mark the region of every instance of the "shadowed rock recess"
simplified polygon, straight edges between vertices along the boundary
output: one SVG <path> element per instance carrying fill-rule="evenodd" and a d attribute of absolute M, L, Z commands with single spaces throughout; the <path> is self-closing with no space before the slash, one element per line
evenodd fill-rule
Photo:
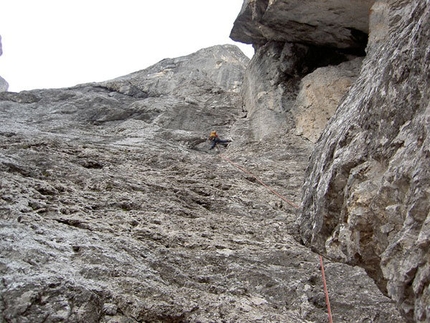
<path fill-rule="evenodd" d="M 70 88 L 0 93 L 0 273 L 0 321 L 17 323 L 36 322 L 92 322 L 115 323 L 154 322 L 328 322 L 318 253 L 326 255 L 325 270 L 334 322 L 425 322 L 429 319 L 428 138 L 429 123 L 428 66 L 428 1 L 315 1 L 246 0 L 230 34 L 233 39 L 254 45 L 255 54 L 250 61 L 235 45 L 214 46 L 183 57 L 163 60 L 143 70 L 105 82 L 78 85 Z M 225 148 L 210 150 L 206 138 L 212 129 L 232 142 Z M 269 191 L 260 181 L 284 196 L 291 204 Z"/>

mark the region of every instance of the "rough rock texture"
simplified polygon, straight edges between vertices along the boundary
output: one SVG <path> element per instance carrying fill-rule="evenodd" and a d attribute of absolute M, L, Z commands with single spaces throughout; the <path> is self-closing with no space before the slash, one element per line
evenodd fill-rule
<path fill-rule="evenodd" d="M 418 0 L 406 1 L 379 1 L 372 9 L 369 45 L 361 74 L 326 129 L 311 158 L 305 181 L 301 225 L 303 240 L 310 246 L 334 259 L 363 267 L 383 291 L 393 299 L 409 322 L 430 322 L 430 316 L 430 144 L 429 140 L 430 122 L 430 53 L 429 49 L 430 29 L 430 2 Z"/>
<path fill-rule="evenodd" d="M 296 134 L 300 135 L 314 143 L 318 140 L 328 121 L 333 115 L 342 98 L 347 92 L 359 74 L 362 62 L 362 58 L 358 58 L 354 60 L 345 62 L 335 66 L 330 66 L 318 69 L 314 72 L 305 76 L 301 81 L 300 90 L 296 100 L 294 109 L 292 113 L 295 119 Z"/>
<path fill-rule="evenodd" d="M 315 142 L 339 103 L 343 101 L 315 149 L 305 179 L 300 225 L 302 242 L 335 260 L 363 267 L 383 292 L 394 300 L 406 319 L 412 322 L 426 322 L 430 320 L 429 215 L 429 74 L 429 1 L 382 0 L 378 1 L 334 1 L 256 0 L 245 2 L 231 32 L 231 38 L 254 45 L 256 52 L 246 72 L 243 89 L 244 107 L 253 138 L 263 140 L 282 133 L 288 138 L 298 135 Z M 357 80 L 358 67 L 348 68 L 366 48 L 367 56 Z M 366 45 L 368 30 L 371 37 Z M 337 84 L 333 92 L 334 79 Z"/>
<path fill-rule="evenodd" d="M 316 46 L 350 49 L 354 48 L 361 49 L 367 40 L 369 15 L 369 11 L 375 0 L 306 0 L 246 0 L 229 36 L 234 40 L 254 45 L 256 48 L 270 41 L 293 43 L 304 43 Z"/>
<path fill-rule="evenodd" d="M 185 57 L 163 61 L 145 70 L 115 80 L 63 89 L 0 94 L 0 237 L 0 273 L 0 321 L 8 322 L 324 322 L 327 318 L 317 254 L 299 243 L 289 234 L 296 231 L 297 210 L 261 186 L 252 174 L 244 173 L 228 162 L 226 158 L 255 174 L 271 187 L 298 204 L 303 177 L 312 146 L 307 140 L 274 135 L 261 143 L 240 135 L 248 131 L 249 120 L 241 117 L 242 101 L 238 91 L 248 60 L 235 46 L 216 46 Z M 391 301 L 381 293 L 362 269 L 326 261 L 325 267 L 335 322 L 404 322 Z M 215 128 L 221 136 L 236 139 L 222 154 L 207 150 L 206 135 Z"/>
<path fill-rule="evenodd" d="M 5 79 L 0 76 L 0 92 L 3 92 L 8 90 L 9 85 Z M 3 52 L 2 49 L 1 34 L 0 36 L 0 56 L 1 56 Z"/>

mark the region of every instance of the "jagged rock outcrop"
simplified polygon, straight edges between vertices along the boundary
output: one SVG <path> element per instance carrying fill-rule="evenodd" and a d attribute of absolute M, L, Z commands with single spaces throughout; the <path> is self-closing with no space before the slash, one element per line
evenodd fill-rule
<path fill-rule="evenodd" d="M 63 89 L 0 93 L 0 178 L 0 224 L 1 320 L 7 322 L 318 322 L 326 320 L 326 310 L 317 254 L 297 242 L 289 233 L 295 232 L 297 211 L 261 186 L 251 174 L 243 173 L 215 152 L 208 152 L 205 138 L 210 130 L 218 130 L 221 135 L 235 140 L 222 154 L 255 174 L 298 204 L 305 170 L 312 146 L 306 139 L 280 136 L 260 142 L 247 140 L 248 120 L 242 117 L 239 89 L 249 60 L 234 46 L 215 46 L 185 57 L 163 61 L 142 71 L 114 80 Z M 326 261 L 326 269 L 334 318 L 337 322 L 403 322 L 396 309 L 361 269 Z"/>
<path fill-rule="evenodd" d="M 337 111 L 316 147 L 311 159 L 305 182 L 301 223 L 302 238 L 307 244 L 336 260 L 363 267 L 383 291 L 393 299 L 409 322 L 428 322 L 430 318 L 430 200 L 429 196 L 430 168 L 429 118 L 430 114 L 429 68 L 430 56 L 428 42 L 430 35 L 430 2 L 413 0 L 409 1 L 378 1 L 372 9 L 369 46 L 360 76 Z"/>
<path fill-rule="evenodd" d="M 0 92 L 3 92 L 8 90 L 9 85 L 5 79 L 0 76 Z M 1 34 L 0 36 L 0 56 L 1 56 L 3 52 L 2 49 Z"/>

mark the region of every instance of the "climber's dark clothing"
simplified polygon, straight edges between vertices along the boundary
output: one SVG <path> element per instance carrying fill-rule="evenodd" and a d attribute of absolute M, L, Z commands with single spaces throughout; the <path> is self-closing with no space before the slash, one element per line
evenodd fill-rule
<path fill-rule="evenodd" d="M 209 138 L 208 138 L 211 143 L 211 147 L 209 148 L 210 150 L 216 147 L 217 144 L 221 144 L 225 146 L 226 147 L 231 140 L 223 140 L 219 139 L 218 135 L 217 135 L 216 131 L 212 131 L 210 134 Z"/>
<path fill-rule="evenodd" d="M 228 143 L 232 141 L 228 140 L 222 140 L 217 137 L 213 138 L 215 139 L 211 139 L 211 147 L 209 148 L 210 150 L 214 148 L 217 144 L 221 144 L 225 146 L 227 146 Z"/>

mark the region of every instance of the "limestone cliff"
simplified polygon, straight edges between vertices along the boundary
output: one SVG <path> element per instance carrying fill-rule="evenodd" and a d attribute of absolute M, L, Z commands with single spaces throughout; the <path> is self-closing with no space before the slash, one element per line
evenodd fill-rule
<path fill-rule="evenodd" d="M 373 8 L 371 24 L 371 38 L 361 74 L 340 106 L 314 151 L 305 182 L 301 225 L 304 242 L 335 259 L 362 266 L 386 294 L 396 301 L 402 312 L 409 321 L 426 322 L 430 321 L 429 293 L 430 271 L 430 209 L 429 186 L 430 182 L 429 101 L 429 36 L 430 3 L 426 1 L 379 1 Z"/>
<path fill-rule="evenodd" d="M 342 98 L 358 75 L 367 42 L 368 22 L 368 15 L 372 1 L 333 1 L 246 1 L 233 27 L 230 37 L 235 40 L 247 43 L 252 43 L 256 51 L 246 72 L 242 92 L 244 107 L 255 139 L 261 139 L 276 133 L 288 133 L 302 135 L 312 142 L 316 141 Z M 326 66 L 325 70 L 316 70 Z M 326 88 L 330 90 L 317 90 Z"/>
<path fill-rule="evenodd" d="M 214 46 L 180 58 L 166 59 L 146 69 L 105 82 L 78 85 L 72 88 L 0 93 L 0 273 L 0 321 L 25 322 L 324 322 L 328 317 L 318 259 L 323 253 L 334 322 L 425 322 L 429 320 L 429 120 L 429 2 L 420 0 L 326 0 L 246 0 L 230 34 L 233 39 L 253 44 L 256 51 L 250 62 L 236 46 Z M 210 130 L 217 130 L 222 137 L 234 140 L 227 148 L 209 150 L 206 138 Z M 289 199 L 291 204 L 270 192 L 260 181 Z"/>
<path fill-rule="evenodd" d="M 383 292 L 394 300 L 406 319 L 411 322 L 426 322 L 430 321 L 429 292 L 430 272 L 429 261 L 430 257 L 429 140 L 429 20 L 430 2 L 417 0 L 339 1 L 254 0 L 245 2 L 231 33 L 231 38 L 254 45 L 256 52 L 245 75 L 243 94 L 244 106 L 254 138 L 261 139 L 280 133 L 290 136 L 298 135 L 317 142 L 305 177 L 302 208 L 299 221 L 302 242 L 332 259 L 363 267 Z M 356 66 L 363 55 L 367 53 L 362 66 Z M 330 125 L 324 130 L 328 119 Z"/>
<path fill-rule="evenodd" d="M 122 322 L 321 322 L 327 319 L 318 255 L 293 239 L 297 211 L 257 182 L 254 174 L 297 204 L 300 200 L 300 190 L 312 145 L 305 139 L 281 136 L 258 142 L 249 137 L 249 121 L 243 115 L 240 91 L 249 61 L 237 47 L 225 45 L 207 48 L 183 57 L 164 60 L 144 70 L 112 80 L 63 89 L 0 93 L 0 241 L 1 247 L 0 320 L 6 322 Z M 339 322 L 404 322 L 390 300 L 382 294 L 362 269 L 327 261 L 325 265 L 335 320 Z M 206 138 L 210 130 L 217 130 L 222 137 L 234 140 L 227 149 L 209 151 Z M 225 158 L 251 172 L 244 173 Z"/>

